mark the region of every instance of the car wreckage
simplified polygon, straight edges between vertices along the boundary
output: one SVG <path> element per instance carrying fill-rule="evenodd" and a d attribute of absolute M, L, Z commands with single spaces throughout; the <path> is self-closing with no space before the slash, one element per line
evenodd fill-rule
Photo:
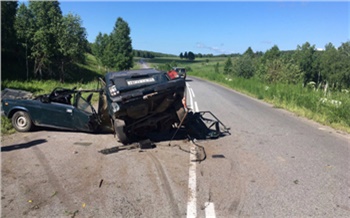
<path fill-rule="evenodd" d="M 100 79 L 99 88 L 91 90 L 56 88 L 50 93 L 34 97 L 26 92 L 8 89 L 2 90 L 2 109 L 4 113 L 11 121 L 14 128 L 20 132 L 31 131 L 35 126 L 77 131 L 90 132 L 111 131 L 125 145 L 146 138 L 146 134 L 150 132 L 162 132 L 176 129 L 185 128 L 189 134 L 198 139 L 215 138 L 230 130 L 212 114 L 207 112 L 192 113 L 186 106 L 186 87 L 185 80 L 174 71 L 165 72 L 152 69 L 142 69 L 107 73 L 104 79 Z M 98 94 L 97 111 L 91 101 L 94 92 Z M 212 118 L 205 118 L 206 114 L 210 114 Z"/>

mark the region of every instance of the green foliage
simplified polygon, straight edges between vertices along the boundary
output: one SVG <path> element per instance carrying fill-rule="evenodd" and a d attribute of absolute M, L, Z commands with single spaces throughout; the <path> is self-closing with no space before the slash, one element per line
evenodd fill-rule
<path fill-rule="evenodd" d="M 188 58 L 191 62 L 192 61 L 196 58 L 195 57 L 194 53 L 190 51 L 189 53 L 188 51 Z"/>
<path fill-rule="evenodd" d="M 298 65 L 295 64 L 291 61 L 286 60 L 282 58 L 278 58 L 274 59 L 270 59 L 265 62 L 266 63 L 262 65 L 261 64 L 258 70 L 258 78 L 259 78 L 268 83 L 279 83 L 296 84 L 302 81 L 303 77 L 303 74 Z"/>
<path fill-rule="evenodd" d="M 160 64 L 156 66 L 156 69 L 162 71 L 168 71 L 174 67 L 177 67 L 178 65 L 179 64 L 175 61 L 171 61 L 173 62 L 169 62 L 164 64 Z"/>
<path fill-rule="evenodd" d="M 17 10 L 17 5 L 18 5 L 17 1 L 1 1 L 1 72 L 2 76 L 5 75 L 13 75 L 16 73 L 15 68 L 8 72 L 5 70 L 11 68 L 14 62 L 18 57 L 18 47 L 16 44 L 16 32 L 14 28 L 15 18 Z"/>
<path fill-rule="evenodd" d="M 60 25 L 62 21 L 62 14 L 61 10 L 59 6 L 59 2 L 55 1 L 45 2 L 33 1 L 29 1 L 29 9 L 34 16 L 32 21 L 34 26 L 33 35 L 31 35 L 32 42 L 33 44 L 31 48 L 31 57 L 34 61 L 34 76 L 36 77 L 43 78 L 43 74 L 46 73 L 50 77 L 55 76 L 54 68 L 54 64 L 55 60 L 59 55 L 59 51 L 55 49 L 59 47 L 58 42 L 60 32 Z"/>
<path fill-rule="evenodd" d="M 184 52 L 184 54 L 181 52 L 179 56 L 181 60 L 182 59 L 188 59 L 190 61 L 194 61 L 196 57 L 196 56 L 192 51 L 186 52 L 188 51 Z"/>
<path fill-rule="evenodd" d="M 66 75 L 67 71 L 72 75 L 72 69 L 76 69 L 75 62 L 83 63 L 85 57 L 84 53 L 88 50 L 85 29 L 81 25 L 81 20 L 79 16 L 69 14 L 63 17 L 58 1 L 30 1 L 28 7 L 23 3 L 20 5 L 16 14 L 16 19 L 12 26 L 15 31 L 16 35 L 11 38 L 16 42 L 10 48 L 16 51 L 15 56 L 7 55 L 2 51 L 2 55 L 6 55 L 3 60 L 2 73 L 3 79 L 29 80 L 33 78 L 40 79 L 57 79 L 62 82 L 71 76 Z M 6 45 L 10 45 L 10 39 L 6 39 Z M 7 18 L 2 20 L 9 20 Z"/>
<path fill-rule="evenodd" d="M 316 54 L 315 45 L 311 46 L 310 43 L 306 42 L 301 46 L 298 45 L 296 53 L 294 54 L 294 58 L 299 65 L 300 69 L 303 71 L 304 75 L 304 85 L 309 82 L 312 81 L 317 82 L 318 79 L 317 76 L 318 75 L 316 66 L 315 65 L 316 61 L 315 63 Z"/>
<path fill-rule="evenodd" d="M 93 45 L 93 53 L 99 60 L 101 64 L 109 70 L 115 70 L 117 71 L 129 69 L 133 67 L 133 62 L 134 52 L 132 48 L 132 42 L 130 36 L 130 29 L 127 23 L 123 19 L 119 17 L 116 22 L 113 31 L 110 35 L 99 33 Z M 136 51 L 136 56 L 141 54 L 141 52 L 137 53 Z"/>
<path fill-rule="evenodd" d="M 214 67 L 214 72 L 216 73 L 220 73 L 219 67 L 220 68 L 219 62 L 217 62 Z"/>
<path fill-rule="evenodd" d="M 233 68 L 234 75 L 239 76 L 237 77 L 250 78 L 254 76 L 255 70 L 253 61 L 254 61 L 250 53 L 246 53 L 241 57 L 235 60 L 234 65 L 234 70 Z"/>
<path fill-rule="evenodd" d="M 225 62 L 224 65 L 224 71 L 223 69 L 224 74 L 228 74 L 226 75 L 232 74 L 233 70 L 233 65 L 230 57 L 228 57 Z"/>
<path fill-rule="evenodd" d="M 1 48 L 2 52 L 5 51 L 9 52 L 14 49 L 13 46 L 15 45 L 16 39 L 16 33 L 14 27 L 15 20 L 17 9 L 18 4 L 17 1 L 1 1 Z"/>
<path fill-rule="evenodd" d="M 60 31 L 60 36 L 58 39 L 58 46 L 60 65 L 60 73 L 59 75 L 60 81 L 64 81 L 65 75 L 65 70 L 66 66 L 74 62 L 84 63 L 85 59 L 84 53 L 87 49 L 86 30 L 81 25 L 82 22 L 79 16 L 70 13 L 61 19 L 62 21 Z"/>
<path fill-rule="evenodd" d="M 11 120 L 9 119 L 5 116 L 1 116 L 1 135 L 14 133 L 15 131 L 15 130 L 12 126 Z"/>
<path fill-rule="evenodd" d="M 119 17 L 116 22 L 114 29 L 110 36 L 111 44 L 111 48 L 114 54 L 114 63 L 112 67 L 117 69 L 117 71 L 122 70 L 126 70 L 132 68 L 133 64 L 133 59 L 132 42 L 130 36 L 130 29 L 127 23 L 123 19 Z"/>
<path fill-rule="evenodd" d="M 248 57 L 253 58 L 254 57 L 254 53 L 251 47 L 248 47 L 248 48 L 244 53 L 243 55 Z"/>

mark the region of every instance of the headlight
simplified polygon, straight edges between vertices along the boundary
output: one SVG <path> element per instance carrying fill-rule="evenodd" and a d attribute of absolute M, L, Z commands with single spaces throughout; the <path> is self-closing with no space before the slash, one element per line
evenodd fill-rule
<path fill-rule="evenodd" d="M 120 107 L 119 106 L 116 102 L 115 102 L 111 103 L 111 104 L 113 112 L 113 113 L 117 113 L 115 112 L 119 111 Z"/>
<path fill-rule="evenodd" d="M 114 84 L 113 86 L 111 86 L 109 87 L 109 91 L 111 96 L 117 96 L 115 95 L 119 94 L 119 92 Z"/>

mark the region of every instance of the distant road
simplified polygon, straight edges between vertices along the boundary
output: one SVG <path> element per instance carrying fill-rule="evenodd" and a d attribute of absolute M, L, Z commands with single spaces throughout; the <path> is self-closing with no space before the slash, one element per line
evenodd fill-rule
<path fill-rule="evenodd" d="M 143 60 L 145 59 L 140 59 L 139 64 L 141 67 L 141 69 L 145 69 L 150 68 L 148 64 Z"/>

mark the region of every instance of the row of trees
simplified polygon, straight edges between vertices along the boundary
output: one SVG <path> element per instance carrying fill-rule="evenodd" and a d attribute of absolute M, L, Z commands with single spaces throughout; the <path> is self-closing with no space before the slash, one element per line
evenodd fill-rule
<path fill-rule="evenodd" d="M 148 58 L 152 58 L 150 59 L 157 57 L 175 57 L 175 55 L 162 53 L 158 52 L 149 51 L 141 50 L 133 50 L 133 53 L 134 57 Z"/>
<path fill-rule="evenodd" d="M 179 56 L 181 59 L 187 59 L 191 61 L 195 60 L 195 54 L 193 52 L 189 51 L 190 52 L 186 52 L 182 53 L 182 51 Z"/>
<path fill-rule="evenodd" d="M 100 31 L 92 48 L 93 53 L 98 59 L 102 65 L 110 70 L 116 70 L 116 71 L 129 69 L 133 67 L 133 56 L 132 41 L 130 37 L 130 29 L 127 22 L 126 22 L 121 18 L 119 17 L 116 22 L 113 31 L 109 34 L 102 34 Z"/>
<path fill-rule="evenodd" d="M 63 82 L 65 79 L 66 69 L 72 62 L 83 62 L 85 59 L 84 54 L 87 49 L 88 43 L 86 37 L 86 31 L 79 16 L 70 13 L 63 17 L 58 1 L 29 1 L 28 6 L 23 3 L 18 7 L 18 1 L 1 1 L 2 38 L 1 41 L 2 63 L 2 73 L 13 78 L 36 78 L 43 79 L 45 78 L 58 79 Z"/>
<path fill-rule="evenodd" d="M 335 89 L 339 89 L 350 88 L 350 40 L 337 48 L 331 43 L 327 44 L 322 51 L 316 49 L 315 46 L 307 42 L 300 46 L 293 52 L 286 52 L 280 51 L 277 45 L 266 51 L 265 53 L 259 52 L 254 53 L 250 47 L 240 56 L 235 56 L 234 58 L 228 57 L 224 64 L 224 74 L 247 78 L 256 77 L 268 83 L 291 83 L 295 84 L 301 82 L 305 85 L 310 84 L 315 84 L 318 88 L 322 85 L 331 87 Z M 218 72 L 218 65 L 215 65 L 215 71 Z"/>

